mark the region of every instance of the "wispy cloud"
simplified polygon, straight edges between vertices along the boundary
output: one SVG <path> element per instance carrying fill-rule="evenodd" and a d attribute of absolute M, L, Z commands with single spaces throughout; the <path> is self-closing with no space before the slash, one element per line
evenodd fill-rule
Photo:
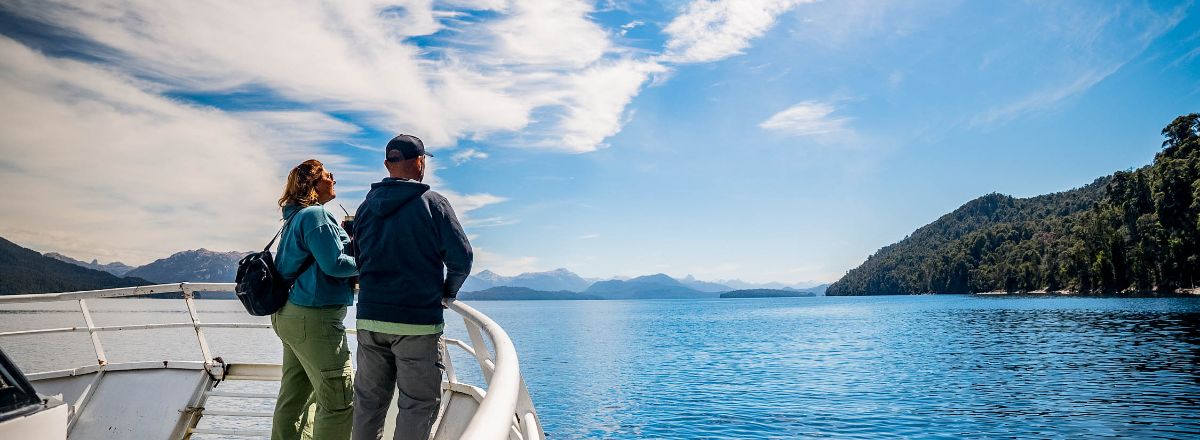
<path fill-rule="evenodd" d="M 1155 40 L 1178 25 L 1186 15 L 1190 5 L 1181 6 L 1161 16 L 1151 10 L 1142 8 L 1101 8 L 1097 11 L 1056 11 L 1051 3 L 1047 14 L 1060 15 L 1048 29 L 1029 31 L 1041 39 L 1065 42 L 1070 51 L 1063 53 L 1061 57 L 1048 57 L 1044 69 L 1050 72 L 1049 80 L 1041 83 L 1036 89 L 1009 102 L 991 107 L 969 119 L 969 124 L 976 127 L 1000 124 L 1030 113 L 1051 110 L 1064 101 L 1083 94 L 1141 55 Z M 990 58 L 985 58 L 984 69 L 990 64 Z M 1130 38 L 1130 31 L 1139 30 Z"/>
<path fill-rule="evenodd" d="M 715 61 L 739 54 L 750 45 L 751 40 L 764 34 L 775 22 L 778 15 L 807 0 L 699 0 L 691 3 L 685 8 L 684 13 L 676 17 L 665 27 L 664 32 L 670 37 L 666 46 L 666 51 L 661 58 L 664 62 L 681 63 L 694 63 Z"/>
<path fill-rule="evenodd" d="M 641 20 L 635 20 L 620 26 L 619 36 L 624 36 L 631 30 L 637 27 L 641 26 L 645 24 L 645 22 Z"/>
<path fill-rule="evenodd" d="M 1028 95 L 1018 101 L 989 109 L 983 113 L 972 118 L 970 122 L 971 126 L 986 126 L 1008 121 L 1026 113 L 1050 108 L 1060 101 L 1084 92 L 1103 80 L 1116 71 L 1124 64 L 1112 65 L 1101 71 L 1087 71 L 1067 84 L 1053 87 Z"/>
<path fill-rule="evenodd" d="M 457 211 L 464 212 L 468 212 L 490 205 L 503 202 L 507 200 L 506 198 L 488 194 L 461 194 L 441 189 L 440 193 L 447 197 Z"/>
<path fill-rule="evenodd" d="M 832 104 L 815 101 L 804 101 L 775 114 L 758 125 L 761 128 L 796 136 L 816 136 L 838 134 L 846 134 L 852 132 L 848 125 L 852 118 L 832 116 L 837 110 Z"/>
<path fill-rule="evenodd" d="M 1200 56 L 1200 46 L 1197 46 L 1178 58 L 1173 61 L 1169 66 L 1173 68 L 1181 65 L 1189 63 L 1198 56 Z"/>
<path fill-rule="evenodd" d="M 480 228 L 504 226 L 520 223 L 517 220 L 503 217 L 488 217 L 486 218 L 471 218 L 464 220 L 464 226 L 474 228 Z"/>
<path fill-rule="evenodd" d="M 471 160 L 481 159 L 485 159 L 489 157 L 488 153 L 471 148 L 461 150 L 454 153 L 450 158 L 457 164 L 461 164 Z"/>

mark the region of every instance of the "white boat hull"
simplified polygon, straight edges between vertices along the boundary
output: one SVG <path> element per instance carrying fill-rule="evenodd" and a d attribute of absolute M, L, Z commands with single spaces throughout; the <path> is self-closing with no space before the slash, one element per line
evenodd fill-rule
<path fill-rule="evenodd" d="M 69 415 L 69 406 L 61 402 L 53 401 L 37 412 L 3 421 L 0 425 L 0 439 L 63 440 L 67 439 L 67 423 Z"/>

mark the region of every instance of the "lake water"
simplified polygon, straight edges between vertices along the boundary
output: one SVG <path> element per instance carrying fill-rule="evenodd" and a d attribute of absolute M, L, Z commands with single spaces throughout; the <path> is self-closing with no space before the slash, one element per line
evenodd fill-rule
<path fill-rule="evenodd" d="M 905 437 L 940 438 L 981 437 L 1052 438 L 1200 438 L 1200 298 L 1124 299 L 955 296 L 900 296 L 894 297 L 606 301 L 524 301 L 471 303 L 503 326 L 517 345 L 522 371 L 549 438 L 882 438 Z M 87 334 L 0 338 L 0 344 L 27 373 L 94 363 Z M 110 333 L 103 336 L 109 361 L 199 359 L 194 336 L 185 330 Z M 181 300 L 117 299 L 90 301 L 98 325 L 187 321 Z M 231 362 L 279 362 L 280 348 L 271 330 L 206 330 L 214 353 Z M 5 306 L 0 312 L 0 331 L 83 325 L 75 303 Z M 207 322 L 265 322 L 245 315 L 233 301 L 200 301 L 201 319 Z M 222 383 L 229 390 L 269 387 L 270 383 Z M 460 322 L 451 321 L 447 336 L 466 339 Z M 454 357 L 461 375 L 473 365 L 466 357 Z"/>

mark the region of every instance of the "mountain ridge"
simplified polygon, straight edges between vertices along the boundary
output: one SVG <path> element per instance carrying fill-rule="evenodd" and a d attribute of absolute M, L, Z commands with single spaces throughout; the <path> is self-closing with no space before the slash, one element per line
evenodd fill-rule
<path fill-rule="evenodd" d="M 632 278 L 628 280 L 610 280 L 593 283 L 584 293 L 599 296 L 605 299 L 671 299 L 714 298 L 719 297 L 719 293 L 703 292 L 689 287 L 665 274 L 660 273 Z"/>
<path fill-rule="evenodd" d="M 126 275 L 140 277 L 160 283 L 193 282 L 204 282 L 229 283 L 235 280 L 237 269 L 237 262 L 251 251 L 214 252 L 201 247 L 200 249 L 181 251 L 130 271 Z"/>
<path fill-rule="evenodd" d="M 596 300 L 603 299 L 597 296 L 564 290 L 558 291 L 543 291 L 522 287 L 499 286 L 480 291 L 466 292 L 460 292 L 458 298 L 462 300 L 481 300 L 485 301 L 492 300 Z"/>

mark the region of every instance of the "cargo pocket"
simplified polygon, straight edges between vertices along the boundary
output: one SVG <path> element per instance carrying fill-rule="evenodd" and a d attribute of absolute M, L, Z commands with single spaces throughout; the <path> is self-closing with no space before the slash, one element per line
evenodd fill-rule
<path fill-rule="evenodd" d="M 336 368 L 338 369 L 322 370 L 323 383 L 318 391 L 317 400 L 320 405 L 329 410 L 340 410 L 350 407 L 352 399 L 353 387 L 351 375 L 347 374 L 345 368 Z"/>
<path fill-rule="evenodd" d="M 323 326 L 325 335 L 332 340 L 338 340 L 346 337 L 346 329 L 344 325 L 341 321 L 333 321 L 335 322 L 330 322 Z"/>
<path fill-rule="evenodd" d="M 306 340 L 305 323 L 305 318 L 302 316 L 284 316 L 276 314 L 272 317 L 273 325 L 275 331 L 278 337 L 284 342 L 290 345 L 297 345 L 302 343 Z"/>

